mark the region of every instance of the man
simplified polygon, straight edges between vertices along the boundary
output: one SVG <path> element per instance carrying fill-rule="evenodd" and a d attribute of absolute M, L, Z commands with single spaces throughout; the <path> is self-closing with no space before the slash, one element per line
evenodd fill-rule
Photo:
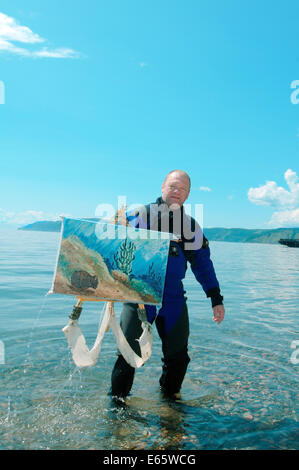
<path fill-rule="evenodd" d="M 134 227 L 170 232 L 178 235 L 179 241 L 170 241 L 170 246 L 164 290 L 162 306 L 157 315 L 155 306 L 145 305 L 147 320 L 153 324 L 154 320 L 162 342 L 163 362 L 162 374 L 160 378 L 160 387 L 164 395 L 171 398 L 177 398 L 190 360 L 188 353 L 189 321 L 182 280 L 185 276 L 188 261 L 197 280 L 201 285 L 207 296 L 211 298 L 213 313 L 213 321 L 221 324 L 225 312 L 219 286 L 211 259 L 208 243 L 196 221 L 185 213 L 183 205 L 189 195 L 191 183 L 188 174 L 181 170 L 173 170 L 166 177 L 162 185 L 162 197 L 158 198 L 156 202 L 130 214 L 126 214 L 127 222 Z M 126 362 L 120 353 L 113 369 L 111 380 L 112 381 L 111 392 L 112 396 L 124 399 L 129 393 L 133 383 L 135 369 Z M 140 355 L 140 350 L 137 340 L 142 333 L 141 322 L 137 312 L 138 304 L 126 303 L 123 307 L 120 321 L 122 329 L 130 345 L 136 354 Z"/>

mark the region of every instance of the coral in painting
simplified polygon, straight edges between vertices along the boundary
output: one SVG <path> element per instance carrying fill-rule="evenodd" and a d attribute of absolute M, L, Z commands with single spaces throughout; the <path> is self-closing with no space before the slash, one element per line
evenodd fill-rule
<path fill-rule="evenodd" d="M 132 265 L 133 261 L 135 258 L 135 254 L 136 248 L 133 242 L 131 242 L 126 238 L 122 243 L 118 251 L 114 256 L 114 260 L 117 268 L 122 272 L 128 275 L 132 272 Z"/>

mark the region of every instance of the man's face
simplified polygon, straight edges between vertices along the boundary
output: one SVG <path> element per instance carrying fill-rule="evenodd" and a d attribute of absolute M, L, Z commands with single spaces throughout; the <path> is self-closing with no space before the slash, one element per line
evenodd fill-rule
<path fill-rule="evenodd" d="M 190 190 L 188 178 L 184 175 L 179 173 L 172 173 L 167 177 L 166 181 L 163 182 L 162 187 L 162 197 L 165 202 L 170 208 L 175 209 L 182 206 L 189 195 Z"/>

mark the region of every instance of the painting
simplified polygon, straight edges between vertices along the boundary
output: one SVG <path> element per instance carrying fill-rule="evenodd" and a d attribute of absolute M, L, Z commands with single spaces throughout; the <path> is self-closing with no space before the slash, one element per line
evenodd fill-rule
<path fill-rule="evenodd" d="M 170 241 L 164 234 L 147 230 L 84 219 L 75 219 L 63 217 L 62 222 L 60 242 L 51 292 L 90 298 L 155 305 L 161 305 L 162 301 Z"/>

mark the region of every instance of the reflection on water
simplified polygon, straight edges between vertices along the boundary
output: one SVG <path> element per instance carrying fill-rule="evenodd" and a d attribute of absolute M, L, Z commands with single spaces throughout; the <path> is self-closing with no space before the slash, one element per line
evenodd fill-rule
<path fill-rule="evenodd" d="M 112 332 L 105 334 L 99 361 L 95 367 L 79 370 L 73 364 L 62 329 L 66 324 L 74 302 L 70 296 L 45 296 L 51 284 L 59 234 L 24 232 L 11 232 L 10 236 L 0 231 L 1 291 L 0 339 L 5 345 L 6 364 L 0 366 L 1 379 L 0 396 L 0 449 L 244 449 L 248 448 L 267 449 L 298 448 L 298 418 L 297 413 L 298 365 L 291 363 L 291 342 L 299 339 L 297 323 L 299 250 L 281 246 L 211 242 L 214 265 L 222 287 L 227 314 L 222 325 L 213 324 L 210 303 L 189 272 L 185 284 L 189 301 L 190 325 L 191 329 L 189 352 L 191 360 L 182 390 L 182 399 L 175 402 L 167 400 L 160 395 L 158 380 L 161 372 L 160 341 L 155 333 L 153 355 L 147 364 L 137 371 L 132 393 L 123 406 L 117 406 L 108 395 L 110 375 L 115 359 L 116 348 Z M 94 305 L 86 305 L 80 321 L 90 347 L 95 339 L 99 312 Z"/>

